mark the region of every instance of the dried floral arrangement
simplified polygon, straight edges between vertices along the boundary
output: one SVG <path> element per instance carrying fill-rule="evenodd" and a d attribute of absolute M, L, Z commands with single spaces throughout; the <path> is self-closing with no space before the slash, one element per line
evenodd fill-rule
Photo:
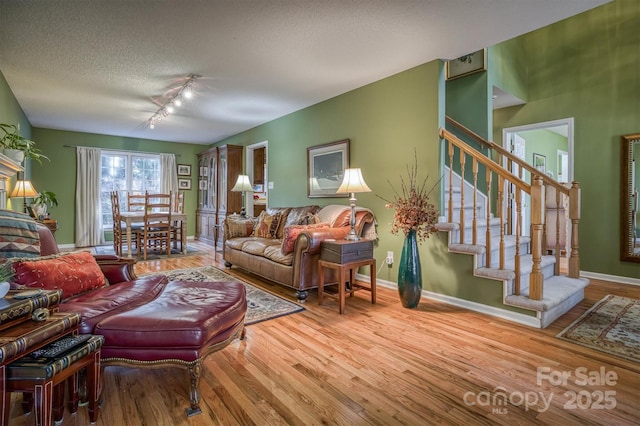
<path fill-rule="evenodd" d="M 438 222 L 439 212 L 434 204 L 429 202 L 429 198 L 433 190 L 439 183 L 441 178 L 432 186 L 428 189 L 427 184 L 429 175 L 418 185 L 418 162 L 416 153 L 414 163 L 412 167 L 406 166 L 407 173 L 407 177 L 400 176 L 400 190 L 397 190 L 391 182 L 387 179 L 394 193 L 394 197 L 393 201 L 388 200 L 378 195 L 378 197 L 382 199 L 386 202 L 385 207 L 395 209 L 393 220 L 391 224 L 391 233 L 396 234 L 400 232 L 407 236 L 411 230 L 415 230 L 418 242 L 422 242 L 430 236 L 430 234 L 436 232 L 435 224 Z"/>

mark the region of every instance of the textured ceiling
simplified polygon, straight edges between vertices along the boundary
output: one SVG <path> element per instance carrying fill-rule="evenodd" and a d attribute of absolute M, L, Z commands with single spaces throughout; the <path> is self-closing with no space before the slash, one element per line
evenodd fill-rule
<path fill-rule="evenodd" d="M 608 2 L 609 0 L 297 0 L 178 0 L 63 0 L 0 0 L 0 69 L 33 126 L 177 142 L 210 143 L 431 60 L 454 58 L 514 37 Z M 203 75 L 195 84 L 196 97 L 151 130 L 147 121 L 191 73 Z"/>

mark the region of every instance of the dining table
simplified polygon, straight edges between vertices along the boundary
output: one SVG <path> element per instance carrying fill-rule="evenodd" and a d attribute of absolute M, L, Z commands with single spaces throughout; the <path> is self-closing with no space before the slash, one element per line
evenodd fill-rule
<path fill-rule="evenodd" d="M 127 257 L 132 259 L 131 234 L 132 224 L 144 222 L 144 211 L 140 210 L 141 211 L 125 211 L 120 213 L 120 220 L 124 223 L 126 228 L 127 250 Z M 186 231 L 187 217 L 186 213 L 176 211 L 171 213 L 171 217 L 172 221 L 182 221 L 182 222 Z M 181 240 L 182 254 L 187 254 L 186 232 L 181 232 Z"/>

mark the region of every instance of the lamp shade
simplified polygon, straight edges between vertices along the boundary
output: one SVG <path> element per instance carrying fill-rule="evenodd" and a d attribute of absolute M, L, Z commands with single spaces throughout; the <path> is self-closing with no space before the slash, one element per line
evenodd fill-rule
<path fill-rule="evenodd" d="M 231 191 L 238 192 L 253 192 L 253 187 L 249 179 L 249 175 L 239 175 L 235 184 Z"/>
<path fill-rule="evenodd" d="M 340 186 L 337 191 L 337 193 L 350 193 L 371 192 L 371 189 L 367 185 L 363 178 L 360 168 L 349 168 L 344 170 L 344 175 L 343 180 Z"/>
<path fill-rule="evenodd" d="M 16 197 L 29 198 L 37 197 L 39 194 L 35 189 L 32 184 L 29 180 L 17 180 L 13 191 L 10 196 L 12 198 Z"/>

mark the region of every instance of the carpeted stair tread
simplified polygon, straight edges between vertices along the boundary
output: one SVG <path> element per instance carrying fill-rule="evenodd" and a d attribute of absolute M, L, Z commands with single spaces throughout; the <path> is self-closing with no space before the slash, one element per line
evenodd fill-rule
<path fill-rule="evenodd" d="M 507 258 L 505 261 L 505 269 L 495 268 L 477 268 L 475 271 L 475 275 L 487 278 L 501 280 L 513 280 L 515 277 L 515 258 Z M 520 256 L 520 271 L 522 275 L 531 273 L 533 264 L 532 255 L 528 254 Z M 541 257 L 541 269 L 545 270 L 545 267 L 555 264 L 555 256 L 546 255 Z"/>
<path fill-rule="evenodd" d="M 519 307 L 540 312 L 548 311 L 560 304 L 577 292 L 582 291 L 589 283 L 589 279 L 579 278 L 570 278 L 566 276 L 554 276 L 545 280 L 543 284 L 543 300 L 534 300 L 528 298 L 529 293 L 528 288 L 523 290 L 521 295 L 511 295 L 505 297 L 505 304 Z"/>

